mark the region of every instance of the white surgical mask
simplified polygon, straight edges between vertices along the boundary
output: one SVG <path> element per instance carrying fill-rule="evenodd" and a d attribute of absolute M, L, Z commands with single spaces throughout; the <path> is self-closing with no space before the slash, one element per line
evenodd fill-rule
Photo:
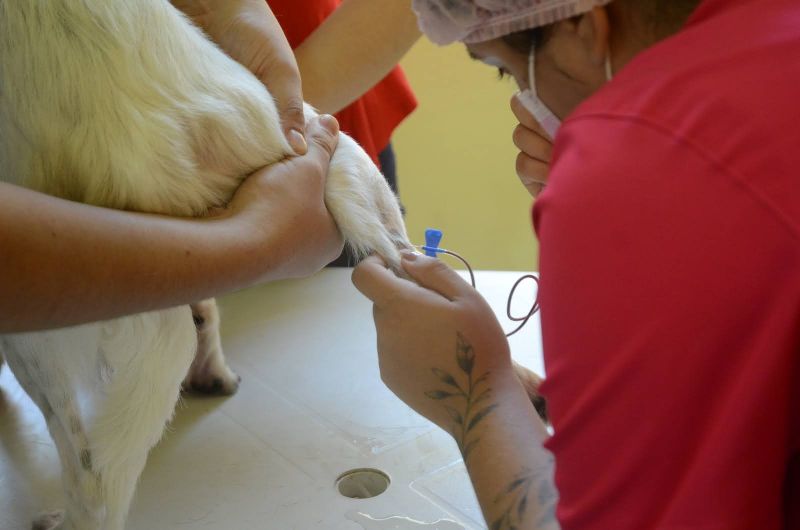
<path fill-rule="evenodd" d="M 554 139 L 562 122 L 538 96 L 536 89 L 535 78 L 535 51 L 532 46 L 529 53 L 528 66 L 529 88 L 518 93 L 518 98 L 525 108 L 529 111 L 551 139 Z M 607 81 L 611 81 L 613 76 L 612 71 L 612 67 L 609 53 L 606 58 L 605 68 Z"/>

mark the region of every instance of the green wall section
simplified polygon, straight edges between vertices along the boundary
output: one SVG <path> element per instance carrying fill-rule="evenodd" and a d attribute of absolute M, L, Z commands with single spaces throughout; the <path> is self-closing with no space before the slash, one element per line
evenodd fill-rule
<path fill-rule="evenodd" d="M 470 60 L 461 44 L 440 48 L 422 38 L 405 58 L 402 64 L 419 100 L 419 108 L 395 131 L 394 142 L 397 156 L 401 198 L 407 210 L 407 224 L 412 241 L 421 245 L 425 228 L 431 226 L 445 231 L 442 246 L 462 254 L 477 269 L 530 271 L 538 269 L 538 246 L 532 230 L 530 211 L 532 200 L 515 175 L 516 150 L 510 137 L 516 122 L 509 108 L 509 100 L 517 86 L 510 80 L 498 81 L 494 69 Z"/>

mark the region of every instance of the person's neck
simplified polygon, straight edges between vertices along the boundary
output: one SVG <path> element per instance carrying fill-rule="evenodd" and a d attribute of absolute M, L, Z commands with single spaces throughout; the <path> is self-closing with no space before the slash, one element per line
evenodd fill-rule
<path fill-rule="evenodd" d="M 642 0 L 634 0 L 611 3 L 608 7 L 610 20 L 613 28 L 612 35 L 611 50 L 612 70 L 616 73 L 632 60 L 641 52 L 681 31 L 691 14 L 687 12 L 685 17 L 676 17 L 669 23 L 653 24 L 647 20 L 652 15 L 643 13 L 641 9 L 633 6 L 632 1 L 638 2 Z"/>

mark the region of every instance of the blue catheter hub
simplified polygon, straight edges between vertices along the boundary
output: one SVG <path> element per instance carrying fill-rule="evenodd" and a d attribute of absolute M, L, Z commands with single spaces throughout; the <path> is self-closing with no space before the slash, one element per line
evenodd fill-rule
<path fill-rule="evenodd" d="M 437 252 L 439 249 L 439 245 L 443 236 L 443 232 L 436 229 L 428 228 L 425 232 L 425 245 L 423 249 L 426 255 L 430 257 L 437 257 Z"/>

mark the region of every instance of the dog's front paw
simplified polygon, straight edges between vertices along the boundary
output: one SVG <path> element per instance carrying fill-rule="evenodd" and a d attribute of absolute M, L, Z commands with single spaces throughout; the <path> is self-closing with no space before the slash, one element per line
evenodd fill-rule
<path fill-rule="evenodd" d="M 61 528 L 63 521 L 64 523 L 65 512 L 62 510 L 40 514 L 33 522 L 31 530 L 53 530 Z"/>
<path fill-rule="evenodd" d="M 197 369 L 192 369 L 183 384 L 184 390 L 197 393 L 212 395 L 231 395 L 237 392 L 241 379 L 242 378 L 225 365 L 223 364 L 214 366 L 204 366 Z"/>

